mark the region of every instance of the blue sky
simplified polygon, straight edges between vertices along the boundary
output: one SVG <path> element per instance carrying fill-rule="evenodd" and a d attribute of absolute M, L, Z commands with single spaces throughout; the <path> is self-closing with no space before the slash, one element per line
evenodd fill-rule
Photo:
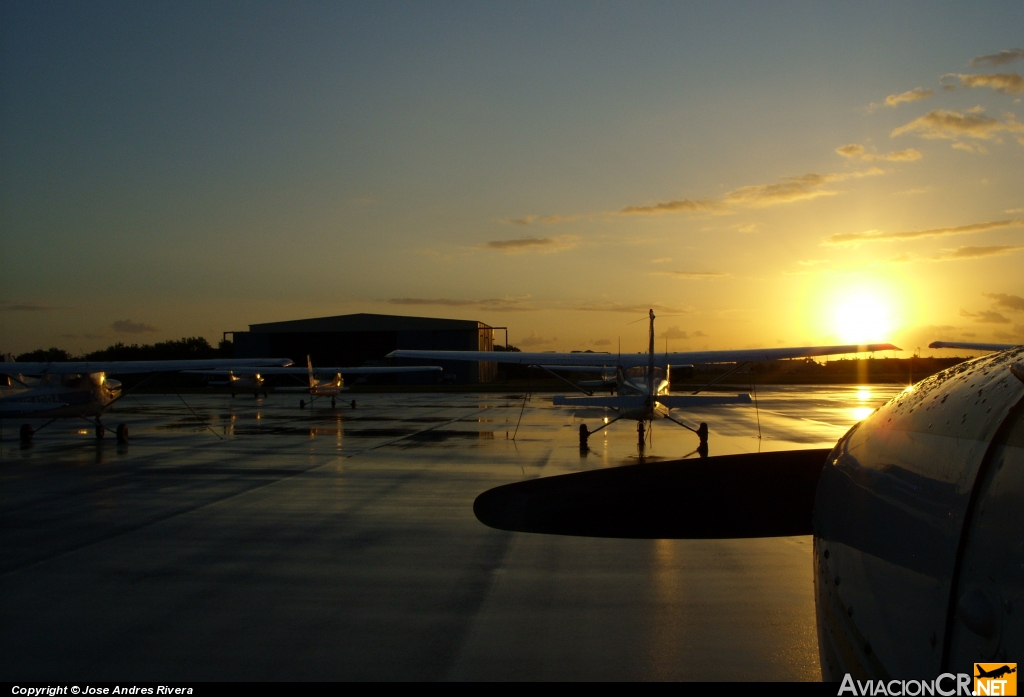
<path fill-rule="evenodd" d="M 848 5 L 719 3 L 248 3 L 6 3 L 2 9 L 2 88 L 0 96 L 1 351 L 56 344 L 73 350 L 199 334 L 212 338 L 255 322 L 362 311 L 469 318 L 510 327 L 512 343 L 547 350 L 642 344 L 643 330 L 627 323 L 654 304 L 672 348 L 718 348 L 841 340 L 891 339 L 913 348 L 935 338 L 1024 339 L 1024 285 L 1019 272 L 1024 223 L 1022 91 L 1010 77 L 1024 72 L 1024 54 L 999 54 L 1024 46 L 1022 4 L 862 3 Z M 902 239 L 889 233 L 941 231 Z"/>

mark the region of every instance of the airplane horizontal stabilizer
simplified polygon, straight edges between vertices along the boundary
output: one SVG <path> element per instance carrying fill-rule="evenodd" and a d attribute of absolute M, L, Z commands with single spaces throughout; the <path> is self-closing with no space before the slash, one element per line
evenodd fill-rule
<path fill-rule="evenodd" d="M 443 371 L 442 367 L 436 366 L 376 366 L 354 367 L 319 367 L 313 366 L 312 373 L 316 375 L 331 374 L 389 374 Z M 299 367 L 277 367 L 261 368 L 255 371 L 249 369 L 250 373 L 257 372 L 263 375 L 291 374 L 298 375 L 307 375 L 310 369 L 306 366 Z M 244 370 L 235 369 L 235 373 L 246 374 Z"/>
<path fill-rule="evenodd" d="M 734 395 L 664 395 L 656 397 L 657 401 L 670 409 L 708 406 L 728 404 L 750 404 L 752 400 L 749 394 L 738 394 Z"/>
<path fill-rule="evenodd" d="M 646 397 L 641 395 L 596 396 L 590 397 L 571 397 L 558 395 L 553 398 L 553 404 L 559 406 L 590 407 L 604 407 L 618 409 L 634 409 L 641 408 L 645 403 Z"/>

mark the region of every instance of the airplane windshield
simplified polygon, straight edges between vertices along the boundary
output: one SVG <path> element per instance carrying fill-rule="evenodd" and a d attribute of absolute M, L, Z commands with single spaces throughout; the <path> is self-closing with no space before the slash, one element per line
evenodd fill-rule
<path fill-rule="evenodd" d="M 648 369 L 648 366 L 636 366 L 626 370 L 625 374 L 627 378 L 646 378 Z M 663 380 L 665 377 L 665 370 L 660 367 L 654 367 L 654 376 L 656 380 Z"/>

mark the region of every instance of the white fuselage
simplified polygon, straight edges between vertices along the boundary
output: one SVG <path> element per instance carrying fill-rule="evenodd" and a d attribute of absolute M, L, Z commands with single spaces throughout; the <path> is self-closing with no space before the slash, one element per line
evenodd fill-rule
<path fill-rule="evenodd" d="M 668 409 L 657 401 L 657 396 L 669 394 L 669 368 L 654 367 L 651 376 L 649 366 L 639 366 L 626 369 L 618 368 L 617 373 L 617 390 L 619 395 L 641 395 L 649 397 L 641 407 L 635 409 L 621 410 L 620 415 L 624 418 L 646 421 L 656 418 L 664 418 L 668 413 Z"/>
<path fill-rule="evenodd" d="M 103 372 L 80 375 L 46 375 L 23 389 L 7 391 L 0 397 L 0 418 L 48 418 L 90 416 L 98 416 L 120 395 L 121 383 L 115 380 L 108 380 Z"/>

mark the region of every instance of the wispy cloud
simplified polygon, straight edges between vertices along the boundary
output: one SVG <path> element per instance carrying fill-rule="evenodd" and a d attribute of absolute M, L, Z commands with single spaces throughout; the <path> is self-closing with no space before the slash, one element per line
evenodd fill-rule
<path fill-rule="evenodd" d="M 515 342 L 519 346 L 525 347 L 549 345 L 558 341 L 557 337 L 546 338 L 536 334 L 534 330 L 531 330 L 530 334 L 526 337 Z"/>
<path fill-rule="evenodd" d="M 1012 311 L 1024 311 L 1024 298 L 1014 295 L 999 293 L 983 293 L 982 295 L 994 301 L 995 306 Z"/>
<path fill-rule="evenodd" d="M 910 148 L 899 151 L 894 151 L 887 154 L 869 153 L 863 145 L 855 144 L 849 144 L 836 149 L 836 152 L 841 156 L 852 159 L 857 159 L 865 161 L 887 161 L 891 162 L 904 161 L 915 161 L 921 159 L 922 155 L 917 149 Z"/>
<path fill-rule="evenodd" d="M 999 313 L 995 311 L 984 311 L 973 313 L 961 308 L 960 311 L 960 316 L 973 319 L 973 321 L 980 323 L 1009 324 L 1010 320 Z"/>
<path fill-rule="evenodd" d="M 592 345 L 601 347 L 606 346 L 610 346 L 613 342 L 609 339 L 597 339 L 590 342 Z"/>
<path fill-rule="evenodd" d="M 1004 121 L 985 115 L 982 110 L 976 109 L 963 113 L 939 109 L 930 112 L 892 131 L 890 136 L 894 137 L 907 133 L 912 133 L 928 139 L 958 139 L 966 137 L 985 140 L 997 139 L 1002 132 L 1024 133 L 1024 125 L 1016 121 L 1012 114 L 1006 114 Z"/>
<path fill-rule="evenodd" d="M 474 300 L 443 298 L 393 298 L 386 301 L 395 305 L 418 306 L 472 307 L 494 312 L 533 311 L 539 309 L 527 302 L 525 298 L 494 298 Z"/>
<path fill-rule="evenodd" d="M 920 87 L 901 93 L 888 95 L 882 103 L 872 103 L 868 108 L 869 111 L 874 111 L 879 108 L 886 106 L 895 108 L 902 103 L 909 103 L 923 100 L 933 96 L 933 90 Z"/>
<path fill-rule="evenodd" d="M 959 80 L 961 86 L 967 88 L 989 88 L 1004 94 L 1024 94 L 1024 77 L 1014 72 L 1006 73 L 978 74 L 948 74 L 941 78 L 945 81 Z"/>
<path fill-rule="evenodd" d="M 579 311 L 598 312 L 609 312 L 639 315 L 646 315 L 650 308 L 659 314 L 663 313 L 680 314 L 689 313 L 687 309 L 676 307 L 663 305 L 658 303 L 640 304 L 628 304 L 613 302 L 603 302 L 599 303 L 584 303 L 571 306 L 571 309 Z"/>
<path fill-rule="evenodd" d="M 783 182 L 772 184 L 745 186 L 725 194 L 722 201 L 732 204 L 760 207 L 816 198 L 822 196 L 838 195 L 838 191 L 821 188 L 827 185 L 850 179 L 856 179 L 884 174 L 884 170 L 874 167 L 867 170 L 845 173 L 820 174 L 812 173 L 800 176 L 783 178 Z"/>
<path fill-rule="evenodd" d="M 595 216 L 587 214 L 575 214 L 573 215 L 551 215 L 547 216 L 529 215 L 517 218 L 513 218 L 503 219 L 497 222 L 521 226 L 527 226 L 539 224 L 552 224 L 594 219 Z"/>
<path fill-rule="evenodd" d="M 0 312 L 47 312 L 60 310 L 61 308 L 54 306 L 43 305 L 34 303 L 21 303 L 10 301 L 0 300 Z"/>
<path fill-rule="evenodd" d="M 132 334 L 152 333 L 159 331 L 159 328 L 151 324 L 143 322 L 136 322 L 128 319 L 114 321 L 110 326 L 110 329 L 117 333 Z"/>
<path fill-rule="evenodd" d="M 824 239 L 824 244 L 837 245 L 881 241 L 898 241 L 941 236 L 963 234 L 975 234 L 992 230 L 1017 227 L 1024 227 L 1024 219 L 1016 218 L 1010 219 L 971 224 L 967 225 L 906 232 L 895 232 L 889 233 L 877 230 L 871 230 L 855 233 L 842 233 L 832 235 Z"/>
<path fill-rule="evenodd" d="M 676 213 L 680 212 L 695 213 L 721 212 L 724 208 L 723 204 L 719 201 L 707 199 L 694 200 L 688 199 L 678 199 L 646 205 L 635 205 L 627 206 L 619 211 L 620 214 L 629 215 L 645 215 L 665 213 Z"/>
<path fill-rule="evenodd" d="M 1010 63 L 1019 60 L 1024 60 L 1024 49 L 1019 48 L 1013 49 L 1005 49 L 993 54 L 989 54 L 976 57 L 969 61 L 969 65 L 976 67 L 992 67 Z"/>
<path fill-rule="evenodd" d="M 1024 245 L 1006 245 L 1004 246 L 975 246 L 961 247 L 954 249 L 945 250 L 940 254 L 928 258 L 934 261 L 944 261 L 979 258 L 993 256 L 1009 254 L 1017 252 L 1024 249 Z"/>
<path fill-rule="evenodd" d="M 651 272 L 651 275 L 661 275 L 687 279 L 702 279 L 724 277 L 730 274 L 720 272 L 698 271 L 677 271 L 657 271 Z"/>
<path fill-rule="evenodd" d="M 699 330 L 695 331 L 691 334 L 681 329 L 678 325 L 674 325 L 659 333 L 658 337 L 663 339 L 686 340 L 693 338 L 705 338 L 709 335 Z"/>
<path fill-rule="evenodd" d="M 580 237 L 572 235 L 562 235 L 556 237 L 544 238 L 528 237 L 503 240 L 495 240 L 475 247 L 479 249 L 492 249 L 501 251 L 507 254 L 515 254 L 527 252 L 555 252 L 570 249 L 578 245 Z"/>

